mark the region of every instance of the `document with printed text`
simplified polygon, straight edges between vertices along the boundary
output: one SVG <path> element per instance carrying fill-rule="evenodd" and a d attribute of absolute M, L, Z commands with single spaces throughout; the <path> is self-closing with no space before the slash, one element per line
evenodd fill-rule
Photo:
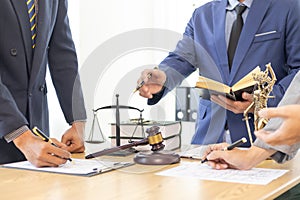
<path fill-rule="evenodd" d="M 68 162 L 65 164 L 58 167 L 44 167 L 38 168 L 32 165 L 30 162 L 26 161 L 19 162 L 7 164 L 3 165 L 3 167 L 10 168 L 24 169 L 38 171 L 57 173 L 67 174 L 72 175 L 87 176 L 91 176 L 95 175 L 116 169 L 132 165 L 134 164 L 131 162 L 116 162 L 108 161 L 96 160 L 76 159 L 72 159 L 73 161 L 72 162 Z"/>
<path fill-rule="evenodd" d="M 188 163 L 182 162 L 180 166 L 176 167 L 157 173 L 156 175 L 168 176 L 177 177 L 184 177 L 195 178 L 203 180 L 209 180 L 227 182 L 233 182 L 247 184 L 252 184 L 265 185 L 285 174 L 288 170 L 271 169 L 263 168 L 254 168 L 250 170 L 237 170 L 233 169 L 217 170 L 213 169 L 206 164 L 196 163 Z"/>

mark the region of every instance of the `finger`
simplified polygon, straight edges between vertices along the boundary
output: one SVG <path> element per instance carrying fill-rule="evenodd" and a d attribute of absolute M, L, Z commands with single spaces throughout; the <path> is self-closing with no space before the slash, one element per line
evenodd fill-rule
<path fill-rule="evenodd" d="M 64 158 L 56 155 L 52 153 L 50 154 L 48 154 L 47 158 L 46 156 L 47 160 L 48 166 L 52 166 L 57 167 L 66 163 L 68 158 Z"/>
<path fill-rule="evenodd" d="M 235 114 L 242 113 L 250 106 L 252 102 L 252 98 L 250 94 L 246 93 L 244 94 L 249 95 L 250 95 L 250 97 L 247 101 L 246 99 L 243 101 L 234 101 L 225 97 L 221 96 L 219 97 L 221 101 L 222 102 L 226 104 L 226 109 L 227 109 L 235 113 Z"/>
<path fill-rule="evenodd" d="M 144 85 L 138 90 L 140 96 L 147 98 L 152 98 L 152 94 L 151 94 L 149 86 L 150 87 L 152 86 Z"/>
<path fill-rule="evenodd" d="M 56 167 L 67 162 L 67 158 L 69 158 L 68 156 L 58 153 L 57 153 L 56 149 L 60 149 L 51 145 L 49 148 L 43 148 L 43 150 L 37 158 L 33 162 L 34 165 L 38 167 L 42 167 L 49 166 Z M 62 151 L 64 151 L 63 149 Z M 50 148 L 51 147 L 53 148 Z"/>
<path fill-rule="evenodd" d="M 233 109 L 235 108 L 231 105 L 234 104 L 234 101 L 231 100 L 221 95 L 216 96 L 212 97 L 215 102 L 223 107 L 227 109 Z"/>
<path fill-rule="evenodd" d="M 207 160 L 206 159 L 207 156 L 212 150 L 210 146 L 210 145 L 206 147 L 203 154 L 201 158 L 201 161 Z"/>
<path fill-rule="evenodd" d="M 46 161 L 37 160 L 31 161 L 29 160 L 31 163 L 32 164 L 36 167 L 58 167 L 58 165 L 51 163 L 50 163 Z"/>
<path fill-rule="evenodd" d="M 235 107 L 234 102 L 227 98 L 220 95 L 221 96 L 215 96 L 213 97 L 212 95 L 211 100 L 212 101 L 217 104 L 226 109 L 231 111 L 235 113 L 239 113 L 243 111 L 237 109 L 235 109 L 239 107 L 237 106 L 236 105 Z M 234 105 L 231 105 L 232 104 Z"/>
<path fill-rule="evenodd" d="M 141 84 L 139 83 L 144 82 L 146 84 L 150 81 L 153 74 L 153 70 L 151 69 L 147 69 L 143 71 L 141 76 L 140 78 L 140 82 L 137 84 Z"/>
<path fill-rule="evenodd" d="M 220 99 L 218 96 L 212 95 L 210 99 L 211 101 L 225 108 L 226 108 L 226 104 L 221 100 Z"/>
<path fill-rule="evenodd" d="M 219 99 L 227 104 L 232 104 L 236 101 L 234 101 L 222 95 L 218 95 L 218 97 Z"/>
<path fill-rule="evenodd" d="M 65 146 L 70 146 L 72 143 L 72 136 L 70 139 L 70 135 L 69 137 L 70 133 L 71 132 L 68 132 L 69 134 L 67 134 L 67 131 L 62 137 L 62 139 L 61 139 L 63 144 L 67 145 Z"/>
<path fill-rule="evenodd" d="M 242 98 L 247 101 L 251 101 L 252 103 L 253 99 L 253 95 L 246 92 L 243 92 L 242 94 Z"/>
<path fill-rule="evenodd" d="M 217 144 L 213 144 L 208 146 L 205 150 L 203 155 L 201 159 L 201 160 L 205 161 L 203 160 L 207 159 L 207 156 L 213 151 L 217 151 L 222 150 L 230 144 L 224 143 L 219 143 Z"/>
<path fill-rule="evenodd" d="M 221 170 L 221 169 L 225 169 L 229 168 L 229 165 L 225 163 L 222 163 L 218 161 L 208 161 L 207 164 L 208 165 L 214 169 Z"/>
<path fill-rule="evenodd" d="M 85 149 L 84 145 L 79 145 L 72 143 L 70 146 L 66 147 L 66 150 L 73 153 L 81 153 L 85 151 Z"/>
<path fill-rule="evenodd" d="M 275 108 L 265 108 L 259 111 L 258 113 L 260 117 L 266 118 L 270 119 L 269 118 L 279 117 L 284 118 L 288 117 L 289 113 L 289 112 L 282 107 L 279 107 Z"/>
<path fill-rule="evenodd" d="M 225 163 L 216 163 L 215 169 L 220 170 L 224 169 L 228 169 L 229 167 L 229 165 Z"/>
<path fill-rule="evenodd" d="M 209 161 L 218 160 L 226 160 L 227 156 L 226 157 L 227 153 L 226 151 L 212 151 L 207 157 L 207 158 Z"/>
<path fill-rule="evenodd" d="M 57 146 L 60 148 L 62 148 L 66 147 L 66 144 L 63 143 L 59 141 L 55 138 L 51 138 L 52 142 Z"/>
<path fill-rule="evenodd" d="M 53 163 L 57 164 L 61 163 L 63 161 L 67 161 L 65 160 L 71 157 L 71 153 L 64 149 L 56 147 L 52 146 L 54 147 L 48 149 L 48 155 L 53 156 L 54 154 L 56 158 L 51 159 L 51 161 L 56 161 Z M 50 158 L 49 156 L 48 158 Z"/>

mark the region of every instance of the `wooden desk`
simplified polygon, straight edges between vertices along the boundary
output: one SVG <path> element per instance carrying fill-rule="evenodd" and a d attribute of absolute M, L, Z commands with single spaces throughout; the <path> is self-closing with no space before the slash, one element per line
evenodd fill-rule
<path fill-rule="evenodd" d="M 254 200 L 263 199 L 272 199 L 288 190 L 300 182 L 300 155 L 298 154 L 293 160 L 281 165 L 269 160 L 263 162 L 257 167 L 264 167 L 280 169 L 289 169 L 290 171 L 278 179 L 265 186 L 257 185 L 230 183 L 198 180 L 187 178 L 179 178 L 159 176 L 155 175 L 156 171 L 164 170 L 179 165 L 165 166 L 152 166 L 136 165 L 110 172 L 91 177 L 83 177 L 22 170 L 12 169 L 0 168 L 0 186 L 1 190 L 0 199 L 11 200 L 19 199 L 26 200 L 28 199 L 33 200 L 67 200 L 72 199 L 91 200 L 95 199 L 100 200 L 105 200 L 109 199 L 116 200 L 121 199 L 140 200 L 147 199 L 151 200 L 156 199 L 206 199 L 204 200 L 219 199 L 225 200 L 240 199 Z M 83 155 L 77 155 L 73 157 L 83 157 Z"/>

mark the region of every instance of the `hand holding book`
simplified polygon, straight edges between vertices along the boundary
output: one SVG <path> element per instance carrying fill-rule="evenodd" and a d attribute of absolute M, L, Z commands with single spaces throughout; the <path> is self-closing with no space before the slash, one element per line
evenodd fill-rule
<path fill-rule="evenodd" d="M 253 74 L 256 73 L 260 72 L 260 70 L 259 66 L 254 69 L 232 86 L 231 87 L 220 82 L 207 78 L 203 76 L 199 76 L 199 79 L 195 87 L 198 88 L 207 89 L 212 94 L 224 94 L 226 97 L 236 101 L 243 101 L 242 94 L 243 92 L 252 93 L 257 82 L 253 79 Z"/>

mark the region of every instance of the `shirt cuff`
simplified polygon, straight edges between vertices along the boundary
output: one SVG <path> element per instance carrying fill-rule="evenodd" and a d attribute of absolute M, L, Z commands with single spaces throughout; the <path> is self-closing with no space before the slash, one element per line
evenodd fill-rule
<path fill-rule="evenodd" d="M 162 90 L 159 92 L 155 94 L 153 94 L 153 98 L 149 99 L 148 100 L 147 104 L 149 105 L 153 105 L 157 103 L 163 96 L 165 91 L 165 86 L 163 86 Z"/>
<path fill-rule="evenodd" d="M 4 136 L 4 138 L 7 142 L 7 143 L 11 142 L 19 136 L 29 130 L 31 130 L 25 125 L 15 130 Z"/>

